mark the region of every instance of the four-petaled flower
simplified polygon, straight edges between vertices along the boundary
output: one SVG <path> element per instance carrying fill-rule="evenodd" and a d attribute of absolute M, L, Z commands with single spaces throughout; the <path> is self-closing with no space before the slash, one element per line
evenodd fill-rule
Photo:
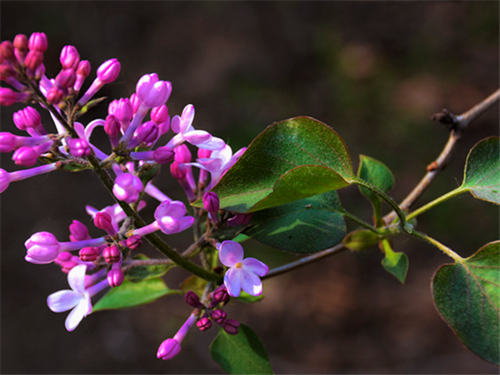
<path fill-rule="evenodd" d="M 236 297 L 240 295 L 241 289 L 250 295 L 257 296 L 262 293 L 262 282 L 258 276 L 265 276 L 269 270 L 268 266 L 262 262 L 254 258 L 249 258 L 243 259 L 244 251 L 241 245 L 237 242 L 228 240 L 217 245 L 219 252 L 219 258 L 222 264 L 229 267 L 224 277 L 224 283 L 228 291 L 229 295 Z"/>

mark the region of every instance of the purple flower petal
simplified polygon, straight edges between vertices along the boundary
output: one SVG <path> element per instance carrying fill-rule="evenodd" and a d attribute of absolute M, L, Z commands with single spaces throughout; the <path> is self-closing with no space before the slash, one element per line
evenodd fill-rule
<path fill-rule="evenodd" d="M 242 261 L 242 262 L 244 266 L 244 269 L 252 272 L 260 276 L 264 276 L 269 272 L 269 268 L 267 265 L 260 261 L 254 258 L 247 258 Z"/>
<path fill-rule="evenodd" d="M 241 269 L 231 268 L 225 273 L 224 278 L 224 283 L 228 292 L 231 296 L 237 297 L 240 295 L 241 287 L 241 279 L 240 275 Z"/>
<path fill-rule="evenodd" d="M 78 265 L 73 268 L 68 274 L 68 283 L 69 285 L 74 291 L 82 294 L 85 293 L 85 281 L 86 265 Z"/>
<path fill-rule="evenodd" d="M 66 311 L 71 309 L 75 307 L 81 299 L 81 295 L 71 290 L 62 290 L 52 294 L 48 296 L 47 300 L 47 304 L 51 311 L 58 313 Z"/>
<path fill-rule="evenodd" d="M 254 273 L 244 268 L 240 269 L 240 279 L 241 287 L 244 291 L 253 296 L 259 296 L 262 292 L 262 283 L 259 277 Z"/>
<path fill-rule="evenodd" d="M 212 138 L 210 141 L 200 144 L 196 145 L 200 148 L 210 150 L 219 150 L 225 147 L 225 142 L 221 139 L 217 137 L 212 136 Z"/>
<path fill-rule="evenodd" d="M 238 243 L 233 241 L 223 241 L 219 248 L 219 258 L 222 264 L 228 267 L 233 267 L 238 263 L 242 262 L 244 253 L 242 246 Z"/>
<path fill-rule="evenodd" d="M 65 326 L 68 331 L 72 331 L 76 328 L 83 318 L 89 314 L 92 310 L 92 306 L 90 300 L 90 298 L 87 294 L 86 298 L 82 295 L 80 302 L 76 306 L 69 314 L 65 322 Z"/>
<path fill-rule="evenodd" d="M 194 131 L 189 131 L 183 134 L 185 140 L 194 145 L 198 145 L 202 143 L 209 142 L 212 138 L 211 134 L 205 131 L 201 130 L 192 130 Z"/>

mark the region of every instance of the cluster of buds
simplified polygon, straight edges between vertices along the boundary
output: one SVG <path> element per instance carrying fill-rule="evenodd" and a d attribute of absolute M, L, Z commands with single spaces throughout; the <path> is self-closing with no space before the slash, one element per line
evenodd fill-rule
<path fill-rule="evenodd" d="M 235 153 L 223 140 L 193 126 L 195 111 L 193 104 L 186 105 L 181 114 L 171 117 L 166 103 L 172 92 L 171 82 L 160 80 L 156 73 L 146 74 L 139 79 L 132 96 L 110 101 L 105 118 L 97 118 L 83 125 L 78 118 L 104 99 L 94 97 L 100 89 L 116 80 L 121 68 L 120 62 L 112 57 L 97 68 L 96 77 L 84 92 L 83 87 L 92 70 L 89 62 L 81 59 L 76 47 L 68 45 L 62 48 L 60 55 L 61 68 L 54 78 L 46 77 L 43 53 L 49 48 L 45 33 L 33 33 L 29 38 L 21 34 L 12 41 L 3 41 L 0 45 L 0 79 L 10 87 L 0 89 L 0 105 L 9 106 L 18 103 L 38 104 L 50 114 L 53 124 L 43 123 L 41 113 L 30 105 L 14 113 L 13 120 L 17 128 L 26 134 L 22 135 L 0 132 L 0 152 L 11 153 L 15 164 L 26 169 L 10 172 L 0 169 L 0 193 L 6 190 L 10 183 L 57 170 L 77 171 L 90 168 L 100 172 L 101 179 L 112 182 L 108 186 L 117 203 L 100 210 L 90 206 L 85 207 L 95 226 L 105 233 L 92 239 L 85 224 L 75 220 L 69 225 L 69 242 L 59 242 L 51 232 L 34 233 L 25 243 L 27 252 L 24 260 L 36 264 L 57 264 L 67 277 L 70 288 L 51 294 L 46 301 L 53 312 L 71 311 L 66 320 L 66 328 L 71 332 L 92 310 L 91 297 L 107 288 L 118 288 L 127 276 L 125 272 L 133 266 L 132 252 L 141 246 L 143 237 L 157 231 L 167 235 L 181 232 L 193 226 L 197 219 L 187 214 L 185 203 L 171 198 L 151 183 L 156 168 L 168 163 L 172 175 L 182 187 L 189 203 L 202 198 L 205 210 L 197 211 L 207 216 L 207 234 L 212 227 L 248 224 L 252 215 L 232 214 L 221 210 L 218 195 L 210 191 L 245 151 L 245 147 Z M 227 269 L 223 285 L 210 294 L 205 304 L 192 291 L 185 296 L 188 304 L 196 309 L 173 339 L 166 340 L 160 347 L 157 357 L 167 359 L 178 353 L 181 342 L 190 327 L 195 324 L 204 332 L 217 322 L 228 334 L 237 334 L 239 324 L 219 308 L 232 296 L 238 296 L 242 290 L 255 296 L 263 292 L 260 277 L 268 272 L 267 266 L 254 258 L 243 259 L 243 249 L 235 241 L 225 241 L 217 246 L 220 261 Z M 141 227 L 134 226 L 133 216 L 146 206 L 145 195 L 158 201 L 152 222 Z M 109 140 L 109 150 L 102 150 L 91 142 L 92 132 L 102 126 Z M 196 148 L 197 158 L 193 159 L 191 148 Z"/>

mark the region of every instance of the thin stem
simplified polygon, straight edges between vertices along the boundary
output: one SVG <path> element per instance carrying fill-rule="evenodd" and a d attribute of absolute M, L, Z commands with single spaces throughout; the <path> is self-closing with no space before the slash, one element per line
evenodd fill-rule
<path fill-rule="evenodd" d="M 410 233 L 411 235 L 420 239 L 436 247 L 442 251 L 447 255 L 452 258 L 456 261 L 461 263 L 464 259 L 462 258 L 452 250 L 443 244 L 436 240 L 423 233 L 414 230 Z"/>
<path fill-rule="evenodd" d="M 298 260 L 284 265 L 273 269 L 265 276 L 260 279 L 267 279 L 272 277 L 277 276 L 308 264 L 315 261 L 329 256 L 334 255 L 347 250 L 342 243 L 341 243 L 333 247 L 313 254 L 309 256 L 304 257 Z"/>
<path fill-rule="evenodd" d="M 402 202 L 399 206 L 402 210 L 409 210 L 416 201 L 430 185 L 441 171 L 445 168 L 451 158 L 453 152 L 457 143 L 462 136 L 466 128 L 475 120 L 495 104 L 500 99 L 500 88 L 481 102 L 459 116 L 454 115 L 445 110 L 440 114 L 434 115 L 433 118 L 438 120 L 443 123 L 452 124 L 452 128 L 447 142 L 437 159 L 427 167 L 427 172 L 420 182 L 415 187 Z M 397 215 L 394 211 L 384 217 L 385 224 L 393 221 Z"/>
<path fill-rule="evenodd" d="M 439 197 L 423 206 L 409 214 L 406 218 L 408 221 L 432 208 L 449 199 L 459 195 L 467 191 L 463 189 L 459 188 L 453 190 Z"/>
<path fill-rule="evenodd" d="M 373 232 L 379 235 L 381 235 L 384 233 L 383 232 L 354 215 L 344 210 L 342 211 L 342 215 L 347 217 L 353 221 L 368 229 Z"/>

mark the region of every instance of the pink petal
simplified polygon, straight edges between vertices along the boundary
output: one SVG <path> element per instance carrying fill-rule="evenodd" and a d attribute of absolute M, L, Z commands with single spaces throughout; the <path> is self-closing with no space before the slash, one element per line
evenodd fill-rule
<path fill-rule="evenodd" d="M 247 258 L 242 261 L 242 262 L 244 266 L 244 269 L 252 272 L 260 276 L 264 276 L 269 272 L 269 268 L 267 265 L 260 261 L 254 258 Z"/>
<path fill-rule="evenodd" d="M 244 291 L 253 296 L 259 296 L 262 292 L 262 283 L 260 279 L 257 275 L 252 272 L 242 268 L 240 271 L 240 277 L 241 287 Z"/>
<path fill-rule="evenodd" d="M 194 218 L 190 216 L 187 216 L 180 219 L 179 218 L 180 226 L 179 232 L 181 232 L 188 228 L 192 226 L 195 220 Z"/>
<path fill-rule="evenodd" d="M 87 266 L 82 264 L 82 265 L 75 266 L 68 274 L 68 283 L 71 288 L 76 292 L 83 294 L 85 291 L 85 278 L 86 268 Z"/>
<path fill-rule="evenodd" d="M 205 131 L 201 130 L 192 130 L 194 131 L 189 131 L 183 134 L 185 140 L 194 145 L 197 145 L 210 141 L 212 138 L 211 134 Z"/>
<path fill-rule="evenodd" d="M 225 147 L 225 142 L 221 139 L 217 137 L 212 137 L 212 139 L 208 142 L 202 143 L 197 145 L 197 147 L 204 149 L 211 150 L 219 150 Z"/>
<path fill-rule="evenodd" d="M 52 311 L 57 313 L 66 311 L 71 309 L 76 306 L 81 299 L 81 294 L 77 293 L 72 290 L 62 290 L 52 294 L 48 296 L 47 301 L 48 306 Z"/>
<path fill-rule="evenodd" d="M 177 114 L 176 117 L 175 115 L 171 121 L 171 128 L 174 133 L 180 133 L 180 127 L 181 119 Z"/>
<path fill-rule="evenodd" d="M 238 297 L 240 295 L 241 287 L 241 275 L 240 277 L 241 270 L 239 269 L 234 268 L 230 268 L 226 273 L 224 277 L 224 283 L 226 287 L 229 294 L 230 295 L 234 297 Z"/>
<path fill-rule="evenodd" d="M 169 206 L 167 210 L 167 215 L 172 217 L 179 218 L 184 216 L 186 212 L 185 204 L 179 201 L 172 201 Z"/>
<path fill-rule="evenodd" d="M 188 131 L 189 131 L 192 126 L 192 123 L 194 119 L 195 113 L 195 109 L 193 105 L 191 104 L 187 104 L 183 110 L 181 117 L 181 126 L 180 130 L 183 134 Z"/>
<path fill-rule="evenodd" d="M 219 258 L 222 264 L 228 267 L 232 267 L 239 263 L 243 260 L 244 251 L 242 247 L 239 243 L 232 241 L 223 241 L 219 248 Z"/>

